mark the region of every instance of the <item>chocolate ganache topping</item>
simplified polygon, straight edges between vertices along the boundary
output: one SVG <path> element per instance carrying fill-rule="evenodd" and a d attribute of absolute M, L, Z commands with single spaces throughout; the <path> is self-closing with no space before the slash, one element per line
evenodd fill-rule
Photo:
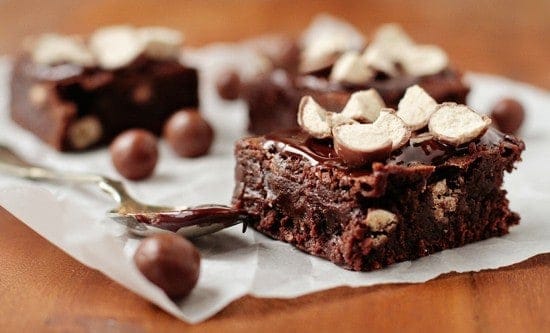
<path fill-rule="evenodd" d="M 268 150 L 273 149 L 280 153 L 292 155 L 298 155 L 308 160 L 312 165 L 325 164 L 339 167 L 345 169 L 350 169 L 348 165 L 338 156 L 333 146 L 332 140 L 326 139 L 315 139 L 308 134 L 298 129 L 283 132 L 270 134 L 266 135 L 266 140 L 263 147 Z M 418 142 L 413 136 L 408 144 L 397 150 L 393 151 L 385 163 L 405 166 L 409 166 L 418 164 L 438 166 L 450 158 L 456 156 L 463 156 L 469 153 L 469 145 L 461 146 L 457 147 L 443 143 L 432 138 L 419 139 Z M 498 146 L 502 144 L 506 149 L 506 142 L 513 143 L 517 141 L 512 136 L 504 134 L 493 128 L 489 128 L 485 134 L 480 138 L 472 143 L 478 146 Z M 366 165 L 362 167 L 367 170 L 372 166 Z"/>
<path fill-rule="evenodd" d="M 516 140 L 490 128 L 491 119 L 478 113 L 465 105 L 453 103 L 438 103 L 417 84 L 407 89 L 396 110 L 386 107 L 376 90 L 370 89 L 353 93 L 340 111 L 330 111 L 324 108 L 311 96 L 303 97 L 298 107 L 297 119 L 302 131 L 297 131 L 266 135 L 266 150 L 273 146 L 280 151 L 300 154 L 309 160 L 312 164 L 327 163 L 353 170 L 370 170 L 374 162 L 400 166 L 425 165 L 437 166 L 454 157 L 461 157 L 490 146 L 500 146 L 504 140 Z"/>
<path fill-rule="evenodd" d="M 175 232 L 177 232 L 180 228 L 190 226 L 199 226 L 203 227 L 213 224 L 222 224 L 228 226 L 243 222 L 243 233 L 246 229 L 247 224 L 253 221 L 256 217 L 245 211 L 220 205 L 204 205 L 178 211 L 162 213 L 140 214 L 136 214 L 135 217 L 139 222 L 146 223 L 159 228 Z"/>

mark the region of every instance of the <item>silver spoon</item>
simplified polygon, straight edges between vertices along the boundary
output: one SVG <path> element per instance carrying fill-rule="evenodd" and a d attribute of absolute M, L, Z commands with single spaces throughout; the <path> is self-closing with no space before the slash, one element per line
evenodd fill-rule
<path fill-rule="evenodd" d="M 243 222 L 243 233 L 252 216 L 243 211 L 222 205 L 204 205 L 192 207 L 177 207 L 150 205 L 142 203 L 130 196 L 122 182 L 101 175 L 85 173 L 59 172 L 28 163 L 17 155 L 6 146 L 0 145 L 0 172 L 35 181 L 66 182 L 80 184 L 85 184 L 89 183 L 98 185 L 102 190 L 110 195 L 119 205 L 115 208 L 107 212 L 107 216 L 115 221 L 124 225 L 133 233 L 141 236 L 145 236 L 157 233 L 175 232 L 189 238 L 196 237 L 212 233 Z"/>

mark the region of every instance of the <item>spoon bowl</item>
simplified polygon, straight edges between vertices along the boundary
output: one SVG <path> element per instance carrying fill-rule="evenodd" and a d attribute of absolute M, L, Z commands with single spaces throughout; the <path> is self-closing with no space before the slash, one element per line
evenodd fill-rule
<path fill-rule="evenodd" d="M 126 226 L 131 233 L 142 236 L 160 233 L 173 232 L 191 238 L 212 233 L 243 222 L 243 233 L 252 216 L 241 210 L 222 205 L 204 205 L 192 207 L 182 206 L 165 206 L 145 204 L 132 197 L 128 192 L 122 182 L 102 175 L 87 173 L 60 172 L 31 164 L 20 157 L 7 146 L 0 145 L 0 172 L 21 178 L 37 181 L 60 182 L 82 184 L 96 184 L 103 191 L 108 194 L 118 203 L 117 207 L 107 211 L 107 217 Z"/>

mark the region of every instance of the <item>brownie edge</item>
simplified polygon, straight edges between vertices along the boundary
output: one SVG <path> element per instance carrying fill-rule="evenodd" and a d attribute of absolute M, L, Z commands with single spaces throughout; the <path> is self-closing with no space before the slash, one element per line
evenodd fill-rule
<path fill-rule="evenodd" d="M 242 139 L 236 143 L 235 155 L 237 162 L 235 171 L 236 183 L 233 198 L 233 206 L 260 216 L 260 221 L 252 223 L 252 227 L 270 237 L 287 242 L 307 253 L 327 259 L 347 269 L 362 271 L 377 269 L 397 262 L 415 259 L 436 252 L 507 233 L 510 226 L 519 223 L 519 215 L 509 209 L 506 191 L 502 189 L 504 171 L 511 172 L 524 147 L 523 142 L 511 136 L 505 136 L 491 128 L 482 140 L 470 143 L 466 151 L 457 152 L 436 163 L 373 163 L 372 168 L 363 170 L 350 170 L 333 161 L 320 160 L 308 150 L 268 137 L 254 137 Z M 379 215 L 392 218 L 379 219 Z"/>

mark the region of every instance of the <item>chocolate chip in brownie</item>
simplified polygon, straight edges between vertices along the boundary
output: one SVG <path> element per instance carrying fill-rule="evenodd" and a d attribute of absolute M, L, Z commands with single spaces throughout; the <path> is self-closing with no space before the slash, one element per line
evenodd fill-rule
<path fill-rule="evenodd" d="M 81 118 L 75 121 L 69 125 L 67 132 L 67 136 L 69 143 L 73 148 L 78 149 L 85 149 L 90 147 L 97 143 L 101 138 L 103 134 L 103 130 L 102 125 L 98 118 L 92 115 L 88 115 Z"/>
<path fill-rule="evenodd" d="M 153 92 L 151 87 L 150 84 L 146 83 L 141 83 L 135 87 L 132 94 L 132 98 L 135 103 L 139 105 L 142 104 L 147 104 L 151 99 L 153 95 Z"/>

